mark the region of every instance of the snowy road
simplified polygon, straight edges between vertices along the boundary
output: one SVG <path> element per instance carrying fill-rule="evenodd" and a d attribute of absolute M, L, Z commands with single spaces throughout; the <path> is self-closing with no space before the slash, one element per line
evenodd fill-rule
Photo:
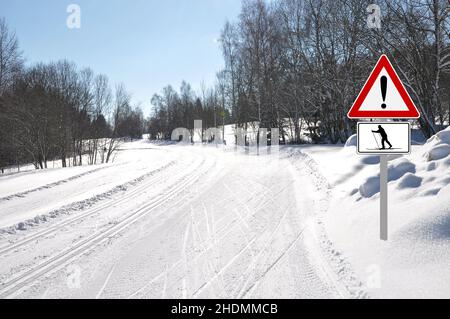
<path fill-rule="evenodd" d="M 25 222 L 23 231 L 0 234 L 0 297 L 49 298 L 339 298 L 347 295 L 321 253 L 314 236 L 315 212 L 322 196 L 305 174 L 300 174 L 301 162 L 294 166 L 287 156 L 276 160 L 266 156 L 252 156 L 206 147 L 158 146 L 143 141 L 125 144 L 114 165 L 93 168 L 60 170 L 11 176 L 0 181 L 0 227 L 4 228 L 40 216 L 32 227 Z"/>

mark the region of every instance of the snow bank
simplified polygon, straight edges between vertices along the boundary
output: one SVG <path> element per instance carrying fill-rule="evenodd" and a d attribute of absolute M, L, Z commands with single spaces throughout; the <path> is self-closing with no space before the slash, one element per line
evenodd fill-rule
<path fill-rule="evenodd" d="M 408 173 L 411 175 L 407 176 L 415 176 L 411 174 L 416 172 L 416 166 L 405 158 L 400 158 L 388 166 L 388 181 L 390 182 L 395 181 L 400 179 Z M 365 198 L 369 198 L 380 192 L 380 176 L 379 174 L 376 176 L 372 176 L 367 179 L 359 188 L 360 195 Z M 404 179 L 401 184 L 406 187 Z M 411 177 L 408 177 L 408 180 L 412 182 Z M 410 185 L 414 185 L 417 183 L 413 183 Z"/>
<path fill-rule="evenodd" d="M 345 144 L 345 147 L 350 147 L 355 146 L 356 148 L 357 144 L 357 135 L 355 135 L 357 134 L 353 135 L 349 138 Z"/>
<path fill-rule="evenodd" d="M 389 157 L 388 177 L 389 181 L 389 242 L 384 242 L 379 240 L 379 162 L 375 157 L 357 156 L 352 138 L 345 147 L 333 152 L 320 153 L 308 152 L 318 163 L 322 174 L 332 182 L 333 189 L 328 210 L 324 222 L 330 240 L 343 259 L 350 263 L 356 276 L 363 284 L 363 288 L 371 298 L 448 298 L 450 294 L 450 269 L 449 265 L 450 255 L 450 127 L 429 139 L 425 144 L 413 146 L 412 155 Z"/>
<path fill-rule="evenodd" d="M 424 149 L 423 156 L 427 161 L 433 161 L 442 159 L 450 155 L 450 127 L 445 130 L 440 132 L 428 140 L 424 146 L 423 151 Z"/>
<path fill-rule="evenodd" d="M 397 185 L 397 189 L 416 188 L 420 187 L 422 183 L 422 178 L 415 175 L 411 173 L 407 173 L 404 177 L 402 177 Z"/>
<path fill-rule="evenodd" d="M 448 205 L 440 205 L 441 207 L 436 210 L 432 210 L 417 219 L 414 223 L 410 223 L 401 228 L 395 236 L 399 238 L 407 238 L 412 241 L 417 242 L 423 241 L 432 244 L 436 246 L 445 243 L 444 248 L 449 246 L 448 242 L 450 237 L 450 210 Z M 450 199 L 450 186 L 446 186 L 440 193 L 440 197 Z"/>
<path fill-rule="evenodd" d="M 433 161 L 439 160 L 445 158 L 450 155 L 450 145 L 439 145 L 434 147 L 427 152 L 426 152 L 424 156 L 428 162 Z"/>

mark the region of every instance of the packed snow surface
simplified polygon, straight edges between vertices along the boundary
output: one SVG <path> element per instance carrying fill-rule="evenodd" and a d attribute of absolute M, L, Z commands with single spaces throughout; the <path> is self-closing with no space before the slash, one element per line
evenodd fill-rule
<path fill-rule="evenodd" d="M 446 298 L 450 297 L 450 219 L 450 129 L 437 134 L 423 145 L 415 145 L 410 156 L 393 156 L 389 158 L 389 242 L 379 240 L 379 156 L 357 156 L 354 136 L 343 146 L 312 146 L 282 147 L 279 153 L 259 154 L 253 149 L 235 150 L 231 140 L 226 146 L 184 145 L 152 143 L 145 140 L 123 144 L 113 164 L 10 173 L 0 177 L 0 297 L 43 298 L 384 298 Z"/>
<path fill-rule="evenodd" d="M 317 192 L 313 181 L 300 169 L 308 166 L 305 158 L 292 158 L 286 153 L 258 156 L 253 152 L 235 151 L 231 148 L 198 145 L 190 146 L 155 144 L 144 140 L 123 145 L 114 163 L 107 165 L 14 174 L 0 179 L 1 194 L 0 207 L 0 297 L 47 298 L 260 298 L 337 298 L 363 295 L 361 291 L 349 291 L 328 263 L 326 255 L 321 252 L 318 239 L 321 234 L 316 228 L 315 212 L 323 209 L 321 192 Z"/>

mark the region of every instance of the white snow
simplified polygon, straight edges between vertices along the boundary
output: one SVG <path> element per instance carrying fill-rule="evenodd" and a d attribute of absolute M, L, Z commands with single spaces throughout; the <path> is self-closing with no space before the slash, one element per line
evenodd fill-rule
<path fill-rule="evenodd" d="M 405 158 L 401 158 L 391 163 L 388 167 L 388 182 L 396 181 L 404 177 L 407 179 L 402 179 L 401 185 L 405 187 L 409 187 L 408 180 L 415 184 L 417 184 L 413 182 L 415 176 L 411 174 L 416 173 L 416 166 Z M 380 175 L 368 177 L 359 187 L 359 192 L 362 197 L 369 198 L 380 192 Z"/>
<path fill-rule="evenodd" d="M 347 141 L 345 144 L 345 147 L 357 146 L 357 135 L 352 135 Z"/>
<path fill-rule="evenodd" d="M 372 157 L 357 157 L 355 147 L 347 147 L 338 152 L 325 151 L 309 153 L 315 160 L 326 178 L 332 182 L 333 190 L 330 209 L 326 215 L 326 230 L 334 247 L 350 262 L 358 277 L 367 282 L 366 290 L 372 297 L 399 298 L 448 298 L 450 294 L 450 286 L 446 283 L 450 282 L 450 152 L 448 152 L 450 141 L 450 128 L 429 139 L 425 145 L 413 147 L 413 152 L 410 156 L 390 158 L 389 169 L 389 242 L 379 241 L 379 161 Z"/>
<path fill-rule="evenodd" d="M 114 164 L 65 168 L 60 168 L 22 173 L 5 176 L 0 179 L 0 229 L 4 229 L 22 222 L 29 222 L 37 216 L 44 215 L 53 215 L 67 211 L 66 206 L 73 208 L 82 209 L 89 200 L 95 200 L 98 196 L 103 197 L 110 194 L 113 190 L 117 191 L 121 186 L 159 168 L 166 163 L 171 161 L 170 156 L 164 151 L 156 152 L 152 157 L 152 162 L 141 155 L 152 151 L 150 149 L 142 148 L 135 149 L 125 145 L 123 150 L 118 154 Z M 133 158 L 138 154 L 139 158 Z"/>
<path fill-rule="evenodd" d="M 298 175 L 306 163 L 296 162 L 296 158 L 248 155 L 225 148 L 202 146 L 157 145 L 141 141 L 126 144 L 113 165 L 103 167 L 94 173 L 68 180 L 67 176 L 46 181 L 44 171 L 41 176 L 43 183 L 35 183 L 32 189 L 19 189 L 20 196 L 8 193 L 9 198 L 0 202 L 0 221 L 7 231 L 0 234 L 0 297 L 49 298 L 207 298 L 213 297 L 244 298 L 264 297 L 283 298 L 331 298 L 351 296 L 332 273 L 320 251 L 311 252 L 317 243 L 312 239 L 314 212 L 320 208 L 321 193 L 315 194 L 307 176 Z M 14 181 L 10 177 L 0 182 L 6 190 Z M 59 170 L 46 172 L 50 175 L 66 172 Z M 291 166 L 291 161 L 299 166 Z"/>
<path fill-rule="evenodd" d="M 448 298 L 450 294 L 450 200 L 450 129 L 439 133 L 424 145 L 415 145 L 410 156 L 390 156 L 389 161 L 389 242 L 379 240 L 379 156 L 357 156 L 355 135 L 344 145 L 282 147 L 279 158 L 272 155 L 256 156 L 256 152 L 234 152 L 232 128 L 226 127 L 229 146 L 182 146 L 169 143 L 150 143 L 146 140 L 124 144 L 113 164 L 25 172 L 0 177 L 0 297 L 49 298 L 392 298 Z"/>

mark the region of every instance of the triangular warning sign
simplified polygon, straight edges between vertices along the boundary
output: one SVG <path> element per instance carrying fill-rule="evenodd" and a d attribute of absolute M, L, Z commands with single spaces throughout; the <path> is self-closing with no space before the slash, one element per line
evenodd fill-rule
<path fill-rule="evenodd" d="M 402 119 L 416 119 L 420 117 L 420 113 L 403 85 L 400 79 L 386 55 L 382 55 L 367 81 L 353 106 L 348 114 L 349 119 L 383 118 Z"/>

